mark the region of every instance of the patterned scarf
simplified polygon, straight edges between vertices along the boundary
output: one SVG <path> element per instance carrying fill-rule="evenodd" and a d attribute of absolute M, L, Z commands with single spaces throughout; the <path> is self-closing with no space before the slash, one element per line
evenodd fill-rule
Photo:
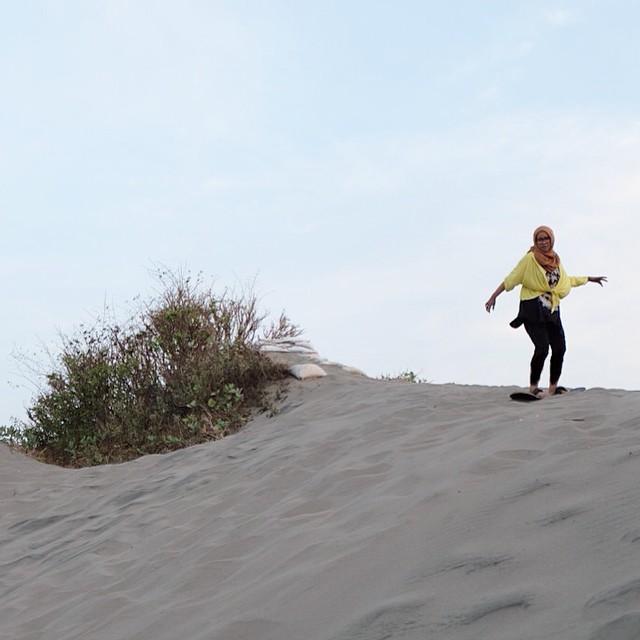
<path fill-rule="evenodd" d="M 536 260 L 545 270 L 548 274 L 559 268 L 560 262 L 560 258 L 553 248 L 555 241 L 555 237 L 553 232 L 548 226 L 539 226 L 534 232 L 533 237 L 534 243 L 529 251 L 533 253 Z M 551 240 L 549 250 L 545 252 L 541 251 L 536 242 L 537 235 L 543 231 L 547 233 Z"/>

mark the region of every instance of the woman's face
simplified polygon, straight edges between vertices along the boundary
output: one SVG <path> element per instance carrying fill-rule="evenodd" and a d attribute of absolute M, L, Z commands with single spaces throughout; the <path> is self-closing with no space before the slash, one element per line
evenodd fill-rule
<path fill-rule="evenodd" d="M 551 236 L 545 231 L 540 231 L 536 236 L 536 245 L 541 251 L 546 252 L 550 250 L 552 246 Z"/>

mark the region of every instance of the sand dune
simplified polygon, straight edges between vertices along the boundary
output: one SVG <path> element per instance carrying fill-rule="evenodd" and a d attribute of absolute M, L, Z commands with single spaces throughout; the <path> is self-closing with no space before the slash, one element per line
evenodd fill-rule
<path fill-rule="evenodd" d="M 42 465 L 0 446 L 0 486 L 2 541 L 0 548 L 0 639 L 197 640 L 415 640 L 429 638 L 448 640 L 611 640 L 640 638 L 640 397 L 637 392 L 598 389 L 530 404 L 511 403 L 507 388 L 395 383 L 372 380 L 333 366 L 325 366 L 326 378 L 294 382 L 278 416 L 257 418 L 242 432 L 223 441 L 121 465 L 70 471 Z"/>

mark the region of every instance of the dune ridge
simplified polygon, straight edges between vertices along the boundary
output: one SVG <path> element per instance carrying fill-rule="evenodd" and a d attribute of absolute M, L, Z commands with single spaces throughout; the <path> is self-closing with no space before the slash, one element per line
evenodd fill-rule
<path fill-rule="evenodd" d="M 277 416 L 258 415 L 242 432 L 222 440 L 160 456 L 150 456 L 121 465 L 69 470 L 46 466 L 0 446 L 0 495 L 3 542 L 0 548 L 0 638 L 252 640 L 514 639 L 609 640 L 640 638 L 640 499 L 636 487 L 640 466 L 640 393 L 599 389 L 525 405 L 509 401 L 510 388 L 397 383 L 375 380 L 325 361 L 326 377 L 293 381 Z"/>

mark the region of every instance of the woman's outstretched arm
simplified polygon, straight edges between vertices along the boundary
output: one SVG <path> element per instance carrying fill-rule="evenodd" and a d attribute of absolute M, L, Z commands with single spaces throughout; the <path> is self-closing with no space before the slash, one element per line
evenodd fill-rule
<path fill-rule="evenodd" d="M 489 313 L 495 308 L 496 300 L 499 295 L 505 291 L 505 286 L 502 282 L 490 297 L 488 301 L 485 304 L 485 310 Z"/>

